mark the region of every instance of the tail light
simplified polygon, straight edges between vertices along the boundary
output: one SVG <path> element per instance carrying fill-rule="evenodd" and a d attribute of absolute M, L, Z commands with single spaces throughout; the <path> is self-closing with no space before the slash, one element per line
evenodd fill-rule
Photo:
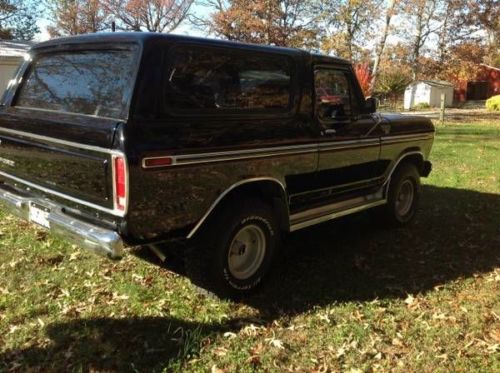
<path fill-rule="evenodd" d="M 117 156 L 113 156 L 114 178 L 114 203 L 115 209 L 120 211 L 125 212 L 127 207 L 127 172 L 126 161 L 123 156 L 115 155 Z"/>

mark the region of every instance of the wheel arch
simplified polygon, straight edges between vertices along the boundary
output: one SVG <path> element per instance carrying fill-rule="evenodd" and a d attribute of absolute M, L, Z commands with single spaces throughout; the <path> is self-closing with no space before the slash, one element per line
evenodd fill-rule
<path fill-rule="evenodd" d="M 289 220 L 288 197 L 284 183 L 277 179 L 269 177 L 256 177 L 242 180 L 232 185 L 223 191 L 216 199 L 201 218 L 187 235 L 188 239 L 192 238 L 218 209 L 223 208 L 229 201 L 234 200 L 239 196 L 244 195 L 258 197 L 271 206 L 277 217 L 280 228 L 286 231 L 289 231 Z"/>
<path fill-rule="evenodd" d="M 422 151 L 418 149 L 408 149 L 402 153 L 395 162 L 392 167 L 386 179 L 385 183 L 388 184 L 391 178 L 395 171 L 405 163 L 409 163 L 414 165 L 421 176 L 425 175 L 424 174 L 425 162 L 424 155 Z"/>

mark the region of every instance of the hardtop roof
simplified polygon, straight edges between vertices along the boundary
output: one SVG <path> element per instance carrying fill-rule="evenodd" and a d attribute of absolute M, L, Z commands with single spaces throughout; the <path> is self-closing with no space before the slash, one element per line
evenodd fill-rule
<path fill-rule="evenodd" d="M 292 56 L 307 56 L 316 62 L 333 62 L 339 64 L 351 64 L 348 60 L 335 57 L 312 53 L 300 49 L 244 43 L 233 41 L 187 36 L 183 35 L 143 32 L 109 32 L 105 33 L 96 33 L 65 37 L 54 39 L 36 44 L 32 48 L 35 52 L 39 50 L 57 48 L 71 45 L 94 44 L 106 43 L 107 44 L 136 43 L 144 45 L 151 41 L 160 40 L 164 40 L 174 42 L 183 42 L 199 44 L 203 44 L 208 46 L 235 47 L 257 51 L 268 52 L 278 52 Z"/>

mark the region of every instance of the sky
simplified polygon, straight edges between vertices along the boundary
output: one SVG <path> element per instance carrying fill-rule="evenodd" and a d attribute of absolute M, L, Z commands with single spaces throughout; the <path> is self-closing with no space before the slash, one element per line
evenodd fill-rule
<path fill-rule="evenodd" d="M 207 34 L 196 28 L 185 20 L 179 27 L 172 32 L 173 34 L 177 34 L 206 37 Z M 42 18 L 37 21 L 40 31 L 35 38 L 36 41 L 43 41 L 50 38 L 46 28 L 52 23 L 46 18 Z M 207 16 L 211 9 L 204 6 L 194 4 L 189 11 L 199 17 Z M 387 45 L 395 44 L 401 41 L 400 37 L 396 34 L 392 33 L 387 40 Z M 437 40 L 433 34 L 427 42 L 427 46 L 433 48 L 436 46 Z M 370 49 L 374 48 L 377 39 L 373 38 L 364 46 Z M 395 24 L 402 23 L 396 16 L 392 23 Z"/>
<path fill-rule="evenodd" d="M 178 28 L 171 33 L 178 34 L 196 36 L 206 36 L 206 34 L 199 30 L 193 27 L 190 23 L 185 21 Z M 47 18 L 40 18 L 37 22 L 40 31 L 35 37 L 35 41 L 44 41 L 49 39 L 50 37 L 48 33 L 47 28 L 51 23 Z M 208 13 L 208 8 L 198 5 L 192 5 L 190 12 L 198 16 L 202 16 Z"/>

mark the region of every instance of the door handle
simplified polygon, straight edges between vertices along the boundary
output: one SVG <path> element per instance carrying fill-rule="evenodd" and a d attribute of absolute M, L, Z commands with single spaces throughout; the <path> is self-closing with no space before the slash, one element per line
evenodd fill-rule
<path fill-rule="evenodd" d="M 336 134 L 336 130 L 334 129 L 326 129 L 322 130 L 322 135 L 325 136 L 332 136 Z"/>

